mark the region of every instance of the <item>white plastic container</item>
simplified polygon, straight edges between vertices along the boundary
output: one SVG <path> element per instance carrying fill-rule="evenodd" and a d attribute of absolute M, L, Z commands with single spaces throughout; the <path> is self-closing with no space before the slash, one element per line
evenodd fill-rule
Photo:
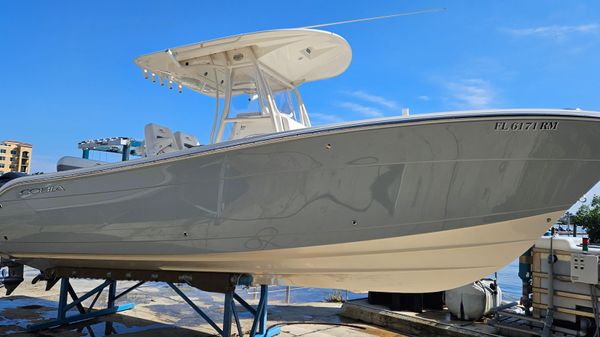
<path fill-rule="evenodd" d="M 493 281 L 485 279 L 455 289 L 449 290 L 445 292 L 445 300 L 448 310 L 456 317 L 462 320 L 477 320 L 489 313 L 494 308 L 500 305 L 502 301 L 502 293 L 500 287 L 495 285 Z"/>

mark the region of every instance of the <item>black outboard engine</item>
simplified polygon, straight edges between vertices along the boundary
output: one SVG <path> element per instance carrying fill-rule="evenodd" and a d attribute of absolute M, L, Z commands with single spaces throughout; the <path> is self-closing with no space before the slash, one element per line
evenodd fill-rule
<path fill-rule="evenodd" d="M 8 296 L 23 282 L 24 278 L 24 265 L 13 261 L 0 258 L 0 286 L 3 286 L 6 290 L 6 295 Z"/>
<path fill-rule="evenodd" d="M 9 181 L 18 178 L 22 177 L 27 176 L 27 174 L 18 172 L 9 172 L 2 175 L 0 175 L 0 187 L 7 183 Z"/>

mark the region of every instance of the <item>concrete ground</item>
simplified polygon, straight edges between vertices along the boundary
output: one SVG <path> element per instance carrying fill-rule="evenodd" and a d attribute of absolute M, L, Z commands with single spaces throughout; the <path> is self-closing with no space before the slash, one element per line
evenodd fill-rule
<path fill-rule="evenodd" d="M 64 337 L 88 336 L 93 337 L 112 335 L 135 337 L 151 336 L 155 337 L 168 336 L 207 336 L 215 334 L 214 330 L 176 294 L 170 288 L 158 283 L 149 283 L 119 299 L 118 304 L 134 303 L 136 307 L 131 310 L 68 327 L 34 333 L 26 333 L 25 329 L 28 325 L 51 320 L 56 314 L 59 287 L 57 284 L 51 291 L 45 292 L 45 281 L 32 286 L 30 281 L 34 271 L 29 271 L 26 275 L 26 281 L 9 297 L 0 297 L 0 335 L 7 335 L 23 337 L 43 336 Z M 359 323 L 339 316 L 341 303 L 318 302 L 295 304 L 286 304 L 276 300 L 269 303 L 269 325 L 277 324 L 281 326 L 281 336 L 310 336 L 314 337 L 339 336 L 365 337 L 370 336 L 406 336 L 395 332 Z M 190 287 L 182 286 L 183 291 L 218 324 L 222 322 L 222 295 L 202 292 Z M 89 280 L 72 280 L 72 285 L 79 294 L 95 287 L 101 281 Z M 247 333 L 251 325 L 251 315 L 238 306 L 243 330 Z M 237 292 L 254 306 L 257 302 L 247 290 Z M 95 308 L 101 308 L 106 301 L 102 295 Z M 125 289 L 134 282 L 122 282 L 118 289 Z M 236 332 L 235 323 L 231 328 Z"/>
<path fill-rule="evenodd" d="M 401 332 L 413 335 L 453 337 L 501 337 L 498 330 L 494 327 L 489 325 L 487 318 L 482 320 L 474 321 L 464 321 L 453 318 L 447 310 L 428 310 L 419 313 L 406 311 L 392 311 L 386 306 L 371 304 L 365 299 L 356 299 L 344 303 L 341 312 L 341 316 L 351 319 L 355 319 L 365 322 L 392 329 Z"/>

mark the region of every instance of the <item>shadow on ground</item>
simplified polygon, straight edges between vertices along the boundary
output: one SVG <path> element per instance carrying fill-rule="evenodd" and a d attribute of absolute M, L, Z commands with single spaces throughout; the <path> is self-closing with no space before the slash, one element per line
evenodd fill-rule
<path fill-rule="evenodd" d="M 134 308 L 121 314 L 114 314 L 60 328 L 28 334 L 26 330 L 29 325 L 42 323 L 55 319 L 57 314 L 56 289 L 45 295 L 42 288 L 30 286 L 20 288 L 20 294 L 8 297 L 0 298 L 0 336 L 33 337 L 78 337 L 125 336 L 129 337 L 214 336 L 216 332 L 195 311 L 175 295 L 166 293 L 162 287 L 151 286 L 126 295 L 122 300 L 135 304 Z M 273 303 L 269 305 L 268 326 L 278 325 L 281 329 L 281 337 L 319 336 L 324 337 L 368 337 L 372 336 L 389 337 L 399 335 L 394 332 L 343 319 L 339 314 L 341 305 L 337 303 L 313 302 L 312 303 L 292 304 Z M 222 295 L 203 293 L 192 297 L 193 301 L 211 318 L 220 326 L 223 320 Z M 237 305 L 236 310 L 239 314 L 243 332 L 247 335 L 252 325 L 252 315 L 241 306 Z M 99 299 L 97 308 L 102 308 L 105 304 Z M 254 307 L 257 301 L 253 299 L 247 299 Z M 232 332 L 236 332 L 235 323 L 232 327 Z M 82 285 L 93 286 L 82 281 Z M 70 313 L 75 314 L 78 312 L 74 309 Z"/>
<path fill-rule="evenodd" d="M 56 315 L 56 302 L 24 296 L 15 296 L 8 298 L 0 299 L 0 335 L 8 335 L 18 337 L 51 336 L 72 337 L 97 337 L 115 335 L 131 337 L 154 336 L 159 337 L 166 336 L 211 336 L 211 334 L 205 334 L 196 330 L 181 328 L 177 326 L 119 314 L 114 314 L 77 324 L 42 332 L 32 333 L 26 332 L 27 325 L 45 322 L 54 319 Z"/>

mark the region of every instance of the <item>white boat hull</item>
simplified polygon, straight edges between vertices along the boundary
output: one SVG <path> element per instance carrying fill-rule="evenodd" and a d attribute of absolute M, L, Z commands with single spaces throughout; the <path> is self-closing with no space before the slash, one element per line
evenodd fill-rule
<path fill-rule="evenodd" d="M 55 267 L 238 272 L 252 274 L 258 283 L 366 290 L 417 292 L 442 290 L 460 286 L 501 268 L 527 249 L 551 224 L 600 178 L 600 121 L 591 115 L 574 116 L 558 111 L 540 113 L 522 112 L 397 119 L 342 126 L 331 129 L 304 130 L 197 149 L 186 152 L 94 168 L 16 180 L 0 189 L 0 237 L 0 253 L 40 269 Z M 513 126 L 537 125 L 535 129 L 509 129 Z"/>
<path fill-rule="evenodd" d="M 222 272 L 241 271 L 253 274 L 256 284 L 272 284 L 345 289 L 359 291 L 401 291 L 430 292 L 455 288 L 492 273 L 507 265 L 519 254 L 531 247 L 531 238 L 539 238 L 548 228 L 548 219 L 557 219 L 563 212 L 554 212 L 526 218 L 453 230 L 391 238 L 321 246 L 233 253 L 176 255 L 160 257 L 152 255 L 103 255 L 111 267 L 136 266 L 143 270 L 200 271 Z M 50 254 L 43 257 L 56 265 L 74 265 L 85 268 L 98 267 L 98 257 L 87 254 Z M 22 259 L 37 259 L 39 254 L 21 254 Z"/>

